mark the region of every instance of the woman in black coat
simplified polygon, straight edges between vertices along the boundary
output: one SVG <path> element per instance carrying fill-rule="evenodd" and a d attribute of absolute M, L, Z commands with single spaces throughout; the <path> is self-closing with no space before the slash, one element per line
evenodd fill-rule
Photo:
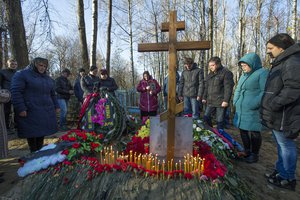
<path fill-rule="evenodd" d="M 12 102 L 15 110 L 18 133 L 19 138 L 26 138 L 31 152 L 37 151 L 43 147 L 44 137 L 53 134 L 58 131 L 57 125 L 56 114 L 59 110 L 59 105 L 58 105 L 55 93 L 55 83 L 53 79 L 45 73 L 48 66 L 48 60 L 43 58 L 38 57 L 33 60 L 31 64 L 24 69 L 16 72 L 12 80 L 11 92 L 12 94 Z"/>

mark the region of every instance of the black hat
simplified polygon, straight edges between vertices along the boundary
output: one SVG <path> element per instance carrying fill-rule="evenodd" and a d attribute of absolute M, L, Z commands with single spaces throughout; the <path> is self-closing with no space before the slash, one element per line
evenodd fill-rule
<path fill-rule="evenodd" d="M 94 71 L 95 69 L 99 69 L 97 67 L 93 65 L 93 66 L 90 67 L 89 71 Z"/>
<path fill-rule="evenodd" d="M 65 69 L 61 72 L 63 73 L 67 73 L 69 76 L 71 73 L 69 69 Z"/>
<path fill-rule="evenodd" d="M 78 71 L 78 73 L 83 72 L 85 72 L 85 69 L 84 68 L 80 68 Z"/>

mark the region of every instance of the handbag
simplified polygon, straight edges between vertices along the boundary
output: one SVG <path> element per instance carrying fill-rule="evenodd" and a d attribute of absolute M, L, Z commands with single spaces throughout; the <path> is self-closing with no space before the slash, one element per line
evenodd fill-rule
<path fill-rule="evenodd" d="M 0 103 L 5 103 L 9 102 L 11 98 L 11 94 L 9 90 L 5 89 L 0 89 Z"/>

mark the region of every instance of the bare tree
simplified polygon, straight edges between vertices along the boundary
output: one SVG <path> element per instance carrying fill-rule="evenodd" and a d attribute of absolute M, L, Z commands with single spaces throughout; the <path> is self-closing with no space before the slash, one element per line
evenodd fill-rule
<path fill-rule="evenodd" d="M 106 59 L 106 68 L 108 72 L 109 75 L 110 73 L 110 67 L 111 51 L 111 36 L 112 20 L 112 0 L 108 0 L 108 17 L 107 34 L 107 42 Z"/>
<path fill-rule="evenodd" d="M 226 29 L 226 6 L 225 1 L 222 1 L 222 12 L 223 16 L 222 16 L 223 18 L 221 31 L 220 36 L 221 34 L 219 53 L 219 57 L 222 57 L 223 54 L 224 44 Z"/>
<path fill-rule="evenodd" d="M 291 36 L 296 42 L 297 40 L 297 0 L 292 0 L 292 23 L 291 28 L 292 26 L 291 31 Z"/>
<path fill-rule="evenodd" d="M 239 0 L 239 27 L 238 25 L 239 31 L 239 37 L 238 50 L 237 59 L 239 60 L 242 56 L 244 54 L 245 48 L 245 43 L 244 39 L 245 35 L 245 1 L 243 0 Z"/>
<path fill-rule="evenodd" d="M 22 68 L 28 65 L 29 63 L 28 54 L 28 50 L 26 41 L 26 37 L 23 19 L 22 9 L 20 0 L 4 0 L 4 1 L 6 8 L 6 12 L 7 24 L 10 37 L 10 45 L 12 57 L 14 57 L 17 61 L 19 66 Z"/>
<path fill-rule="evenodd" d="M 80 38 L 81 53 L 83 68 L 85 68 L 88 72 L 89 67 L 88 52 L 86 37 L 85 25 L 84 16 L 84 5 L 83 0 L 78 0 L 78 14 L 77 12 L 78 18 L 78 27 Z"/>
<path fill-rule="evenodd" d="M 132 87 L 135 87 L 135 77 L 134 79 L 135 75 L 134 65 L 133 52 L 133 38 L 132 25 L 133 27 L 132 20 L 132 0 L 128 0 L 128 17 L 129 29 L 130 51 L 130 59 L 132 74 Z"/>
<path fill-rule="evenodd" d="M 93 5 L 92 8 L 92 33 L 91 48 L 90 57 L 91 65 L 96 65 L 96 54 L 97 42 L 98 18 L 98 0 L 93 0 L 92 5 Z"/>
<path fill-rule="evenodd" d="M 255 35 L 255 53 L 260 54 L 261 46 L 261 40 L 260 42 L 261 36 L 260 38 L 261 30 L 261 14 L 262 4 L 263 4 L 262 0 L 257 0 L 256 3 L 256 7 L 257 11 L 256 18 Z"/>
<path fill-rule="evenodd" d="M 213 4 L 213 0 L 209 0 L 209 38 L 211 42 L 210 57 L 212 57 L 214 53 L 213 49 L 214 45 L 213 42 L 214 37 L 213 32 L 214 34 L 214 27 L 213 29 L 214 23 L 213 25 L 214 19 Z"/>

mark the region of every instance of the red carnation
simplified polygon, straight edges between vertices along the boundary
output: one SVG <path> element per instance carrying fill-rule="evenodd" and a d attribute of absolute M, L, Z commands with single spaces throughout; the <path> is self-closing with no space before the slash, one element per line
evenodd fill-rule
<path fill-rule="evenodd" d="M 74 143 L 72 146 L 73 148 L 78 149 L 80 146 L 80 144 L 78 143 Z"/>
<path fill-rule="evenodd" d="M 92 142 L 90 143 L 92 151 L 96 148 L 100 146 L 100 145 L 101 144 Z"/>
<path fill-rule="evenodd" d="M 71 162 L 67 160 L 66 160 L 62 162 L 66 165 L 72 165 L 72 162 Z"/>
<path fill-rule="evenodd" d="M 75 141 L 78 140 L 74 137 L 71 137 L 70 136 L 69 141 Z"/>
<path fill-rule="evenodd" d="M 99 139 L 103 139 L 103 134 L 100 134 L 98 135 Z"/>
<path fill-rule="evenodd" d="M 63 150 L 61 154 L 68 155 L 69 154 L 69 150 L 68 149 L 64 149 L 66 150 Z"/>
<path fill-rule="evenodd" d="M 189 180 L 193 178 L 193 175 L 190 173 L 186 173 L 185 172 L 184 177 Z"/>
<path fill-rule="evenodd" d="M 70 140 L 69 139 L 67 134 L 66 134 L 62 136 L 61 135 L 61 139 L 64 141 Z"/>

